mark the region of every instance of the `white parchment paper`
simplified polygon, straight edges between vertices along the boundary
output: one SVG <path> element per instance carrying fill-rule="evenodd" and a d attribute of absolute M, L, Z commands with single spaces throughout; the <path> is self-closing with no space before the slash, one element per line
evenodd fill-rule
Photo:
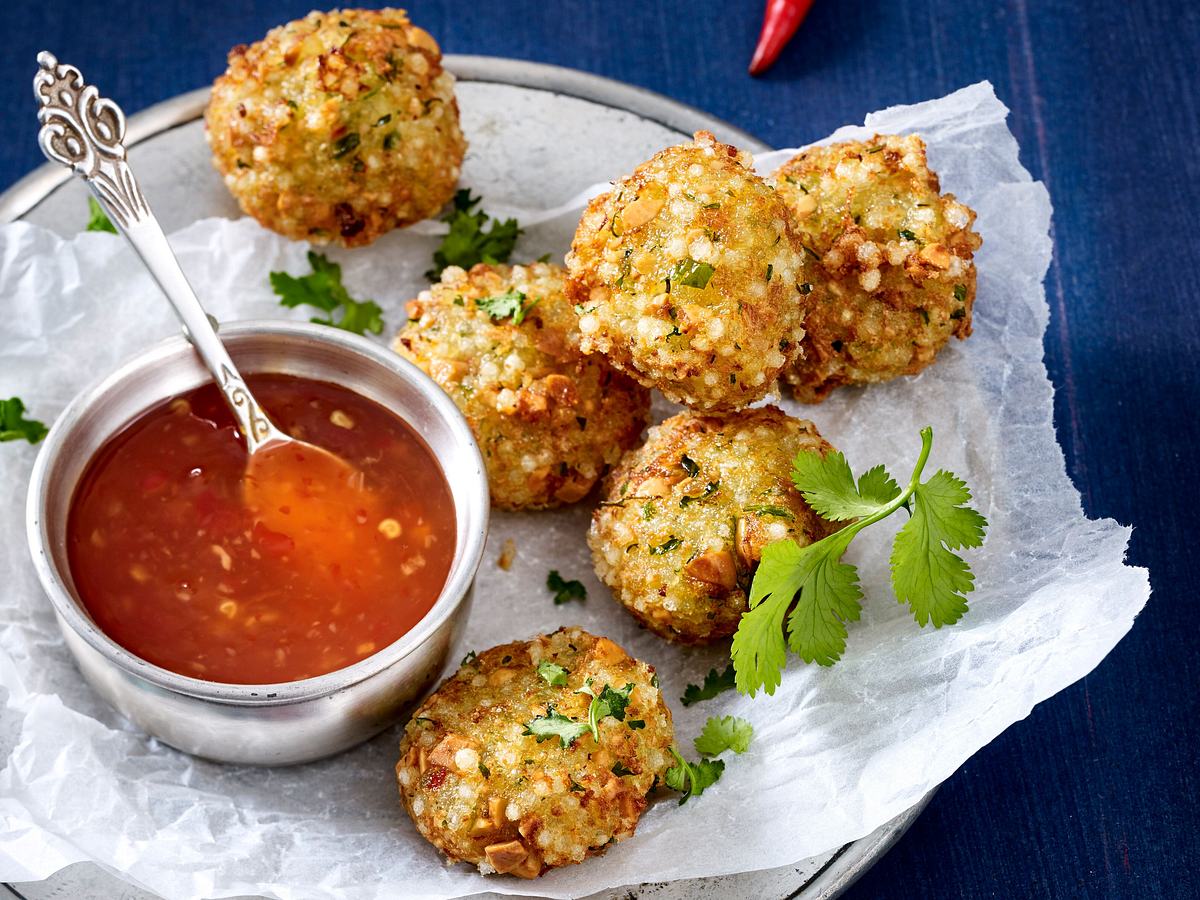
<path fill-rule="evenodd" d="M 829 670 L 792 661 L 774 698 L 730 695 L 685 710 L 674 698 L 724 659 L 722 648 L 681 649 L 640 631 L 593 577 L 584 539 L 590 504 L 546 514 L 496 515 L 466 642 L 481 648 L 574 622 L 604 634 L 656 665 L 674 709 L 680 745 L 687 748 L 708 715 L 735 713 L 753 721 L 757 734 L 748 755 L 731 758 L 721 783 L 682 809 L 668 796 L 648 810 L 635 836 L 602 856 L 532 882 L 482 877 L 466 866 L 448 867 L 418 835 L 398 804 L 393 777 L 397 729 L 330 762 L 277 770 L 226 767 L 194 760 L 146 737 L 94 698 L 73 668 L 27 555 L 22 506 L 35 449 L 11 444 L 0 447 L 0 680 L 6 698 L 0 717 L 0 880 L 39 879 L 72 862 L 92 859 L 167 897 L 261 894 L 281 898 L 453 897 L 484 891 L 569 897 L 626 884 L 783 866 L 868 833 L 918 801 L 991 739 L 1041 701 L 1089 672 L 1127 631 L 1149 595 L 1147 571 L 1122 565 L 1130 529 L 1085 518 L 1056 444 L 1042 342 L 1049 314 L 1041 283 L 1051 255 L 1048 194 L 1021 166 L 1004 107 L 982 83 L 935 101 L 883 111 L 829 140 L 911 130 L 923 134 L 944 187 L 977 210 L 981 249 L 974 337 L 949 347 L 923 375 L 864 390 L 841 390 L 820 407 L 790 409 L 812 418 L 858 469 L 883 461 L 899 477 L 909 472 L 922 424 L 936 428 L 930 471 L 945 466 L 967 479 L 991 525 L 984 548 L 969 557 L 979 583 L 962 623 L 938 631 L 918 628 L 887 587 L 886 552 L 895 523 L 866 531 L 851 551 L 866 590 L 862 622 L 852 626 L 845 659 Z M 0 227 L 0 396 L 21 395 L 38 416 L 51 419 L 76 392 L 178 325 L 121 239 L 86 233 L 67 241 L 25 223 Z M 307 271 L 303 245 L 286 241 L 251 222 L 202 220 L 174 235 L 172 243 L 204 302 L 221 319 L 286 316 L 267 287 L 269 270 Z M 389 336 L 403 320 L 402 303 L 420 289 L 436 238 L 429 226 L 389 235 L 367 251 L 336 252 L 352 294 L 376 298 L 385 307 Z M 528 228 L 517 257 L 566 252 L 579 205 L 546 217 L 515 209 Z M 543 585 L 551 566 L 587 583 L 587 603 L 554 607 Z M 505 538 L 517 542 L 517 562 L 505 573 L 494 562 Z"/>

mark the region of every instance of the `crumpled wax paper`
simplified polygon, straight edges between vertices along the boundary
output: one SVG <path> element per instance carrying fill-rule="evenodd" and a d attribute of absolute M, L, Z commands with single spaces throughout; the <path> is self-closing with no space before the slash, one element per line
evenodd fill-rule
<path fill-rule="evenodd" d="M 849 551 L 866 591 L 862 621 L 852 625 L 844 659 L 831 669 L 790 661 L 777 694 L 752 700 L 732 693 L 685 710 L 677 700 L 686 686 L 725 661 L 725 648 L 677 648 L 639 629 L 593 577 L 585 540 L 591 501 L 559 512 L 495 516 L 465 643 L 477 649 L 573 623 L 606 635 L 657 667 L 685 750 L 709 715 L 735 713 L 753 722 L 756 736 L 747 755 L 730 758 L 722 781 L 682 809 L 667 795 L 646 812 L 635 836 L 599 857 L 531 882 L 482 876 L 466 865 L 449 866 L 417 833 L 398 803 L 393 774 L 398 728 L 329 762 L 274 770 L 228 767 L 192 759 L 145 736 L 93 697 L 74 669 L 27 556 L 22 509 L 35 449 L 11 444 L 0 448 L 0 681 L 8 696 L 0 715 L 0 880 L 39 879 L 72 862 L 91 859 L 166 897 L 262 894 L 279 898 L 452 897 L 487 891 L 569 898 L 620 885 L 783 866 L 866 834 L 914 805 L 981 747 L 1043 700 L 1088 673 L 1127 631 L 1149 595 L 1148 572 L 1123 565 L 1130 528 L 1085 518 L 1056 441 L 1042 341 L 1049 314 L 1041 283 L 1051 255 L 1049 197 L 1018 162 L 1018 147 L 990 85 L 979 84 L 932 102 L 882 111 L 828 139 L 865 137 L 874 131 L 921 133 L 943 186 L 979 212 L 978 294 L 973 338 L 950 345 L 922 375 L 860 390 L 840 390 L 820 407 L 785 407 L 812 419 L 858 470 L 883 461 L 898 478 L 909 473 L 926 422 L 936 429 L 930 471 L 946 466 L 966 479 L 990 525 L 983 549 L 968 554 L 979 584 L 959 625 L 920 629 L 891 594 L 885 565 L 894 523 L 866 531 Z M 106 234 L 80 234 L 69 241 L 20 222 L 0 229 L 0 395 L 22 395 L 34 413 L 49 420 L 79 389 L 179 326 L 124 242 Z M 304 315 L 280 309 L 267 284 L 269 270 L 306 271 L 305 246 L 282 239 L 249 219 L 196 221 L 171 240 L 204 303 L 222 320 Z M 390 234 L 368 250 L 335 252 L 353 295 L 375 297 L 386 310 L 388 339 L 403 320 L 402 303 L 422 288 L 437 228 Z M 516 257 L 566 253 L 579 207 L 540 217 L 519 210 L 529 228 Z M 587 603 L 554 606 L 543 584 L 550 567 L 587 584 Z M 512 538 L 518 551 L 510 572 L 495 564 L 503 542 Z"/>

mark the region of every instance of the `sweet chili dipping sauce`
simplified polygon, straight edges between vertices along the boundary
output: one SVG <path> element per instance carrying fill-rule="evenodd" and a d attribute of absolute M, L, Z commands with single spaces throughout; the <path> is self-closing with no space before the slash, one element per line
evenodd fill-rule
<path fill-rule="evenodd" d="M 360 488 L 337 506 L 281 505 L 265 517 L 248 508 L 243 492 L 248 456 L 216 386 L 208 384 L 151 410 L 104 445 L 89 464 L 73 498 L 68 523 L 68 557 L 79 595 L 99 628 L 135 655 L 180 674 L 227 683 L 277 683 L 321 675 L 357 662 L 402 637 L 431 609 L 446 579 L 455 548 L 456 521 L 449 488 L 434 455 L 407 424 L 377 404 L 336 385 L 281 375 L 249 376 L 250 388 L 277 426 L 293 436 L 330 451 L 348 462 Z M 314 507 L 321 514 L 320 532 L 311 528 Z"/>

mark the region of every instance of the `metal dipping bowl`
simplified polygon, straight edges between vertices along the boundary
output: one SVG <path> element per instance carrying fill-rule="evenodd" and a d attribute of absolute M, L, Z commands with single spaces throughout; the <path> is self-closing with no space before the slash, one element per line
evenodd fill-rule
<path fill-rule="evenodd" d="M 326 326 L 260 320 L 222 327 L 222 337 L 237 366 L 245 373 L 280 373 L 337 383 L 381 404 L 410 424 L 432 450 L 449 484 L 457 520 L 456 547 L 447 580 L 433 607 L 411 631 L 363 661 L 322 676 L 287 683 L 251 685 L 212 682 L 171 672 L 137 657 L 110 639 L 95 625 L 76 592 L 67 555 L 67 518 L 72 497 L 86 466 L 103 443 L 156 404 L 211 380 L 191 346 L 181 335 L 154 346 L 75 398 L 55 423 L 36 460 L 27 501 L 27 536 L 38 576 L 53 605 L 64 639 L 84 676 L 98 694 L 151 735 L 187 753 L 222 762 L 259 765 L 297 764 L 329 756 L 358 744 L 392 724 L 435 682 L 467 615 L 487 533 L 489 500 L 484 464 L 469 427 L 450 399 L 416 367 L 364 338 Z"/>

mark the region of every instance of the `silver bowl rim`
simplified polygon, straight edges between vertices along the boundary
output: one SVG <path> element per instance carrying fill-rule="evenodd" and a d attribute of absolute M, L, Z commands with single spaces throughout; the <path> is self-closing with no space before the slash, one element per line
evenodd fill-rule
<path fill-rule="evenodd" d="M 490 497 L 483 461 L 474 437 L 464 417 L 447 394 L 419 368 L 364 337 L 327 326 L 281 320 L 241 320 L 221 327 L 222 337 L 231 338 L 264 333 L 313 339 L 369 360 L 416 387 L 446 423 L 456 440 L 474 456 L 476 474 L 455 472 L 455 477 L 474 478 L 474 485 L 468 487 L 468 504 L 479 510 L 477 527 L 470 529 L 456 548 L 449 575 L 434 605 L 414 627 L 391 644 L 353 665 L 311 678 L 270 684 L 239 684 L 210 681 L 176 673 L 138 657 L 110 638 L 85 615 L 81 604 L 71 595 L 50 553 L 48 528 L 43 513 L 48 490 L 48 477 L 81 416 L 113 388 L 141 368 L 163 361 L 190 345 L 183 335 L 172 336 L 134 355 L 78 393 L 53 424 L 39 452 L 32 471 L 26 506 L 26 536 L 38 577 L 59 618 L 101 655 L 128 673 L 166 691 L 229 705 L 283 706 L 333 694 L 381 673 L 414 651 L 458 610 L 471 588 L 483 555 L 490 514 Z"/>

